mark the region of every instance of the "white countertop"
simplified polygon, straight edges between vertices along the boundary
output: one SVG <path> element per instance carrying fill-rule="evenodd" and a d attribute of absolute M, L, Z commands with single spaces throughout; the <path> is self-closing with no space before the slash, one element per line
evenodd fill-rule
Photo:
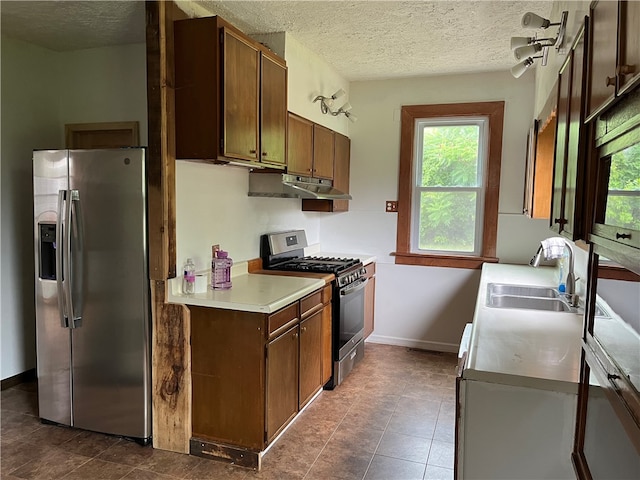
<path fill-rule="evenodd" d="M 376 257 L 374 256 L 362 253 L 329 252 L 321 250 L 319 244 L 315 244 L 308 247 L 304 250 L 306 256 L 321 256 L 325 257 L 348 258 L 352 258 L 359 259 L 365 266 L 376 261 Z"/>
<path fill-rule="evenodd" d="M 170 280 L 168 302 L 174 303 L 251 312 L 272 313 L 325 286 L 325 280 L 319 279 L 297 277 L 251 274 L 245 273 L 232 277 L 232 288 L 227 290 L 208 290 L 190 295 L 183 295 L 181 291 L 181 277 Z"/>
<path fill-rule="evenodd" d="M 549 267 L 534 268 L 521 265 L 485 264 L 483 268 L 474 317 L 470 346 L 463 375 L 465 379 L 575 393 L 578 387 L 580 364 L 581 340 L 583 315 L 573 313 L 486 307 L 487 287 L 488 283 L 502 283 L 556 287 L 556 270 Z"/>

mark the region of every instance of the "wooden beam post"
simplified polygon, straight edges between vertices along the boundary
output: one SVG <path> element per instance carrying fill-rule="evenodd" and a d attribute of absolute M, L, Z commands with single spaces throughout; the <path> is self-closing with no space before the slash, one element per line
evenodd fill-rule
<path fill-rule="evenodd" d="M 188 454 L 191 436 L 191 376 L 190 321 L 189 309 L 182 305 L 166 303 L 168 279 L 176 277 L 175 125 L 174 112 L 173 20 L 187 17 L 173 2 L 146 1 L 147 84 L 148 108 L 148 200 L 149 234 L 149 271 L 152 302 L 152 387 L 153 447 Z"/>

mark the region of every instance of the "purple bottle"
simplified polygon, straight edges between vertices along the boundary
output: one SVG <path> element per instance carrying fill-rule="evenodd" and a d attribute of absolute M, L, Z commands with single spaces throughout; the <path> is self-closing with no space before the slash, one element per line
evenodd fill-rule
<path fill-rule="evenodd" d="M 216 290 L 231 288 L 232 284 L 231 279 L 231 267 L 233 264 L 232 258 L 228 258 L 228 252 L 221 250 L 215 251 L 215 256 L 212 260 L 212 288 Z"/>

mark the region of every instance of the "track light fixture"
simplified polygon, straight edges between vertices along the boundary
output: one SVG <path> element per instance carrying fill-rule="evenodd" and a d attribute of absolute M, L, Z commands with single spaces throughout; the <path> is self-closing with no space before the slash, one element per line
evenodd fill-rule
<path fill-rule="evenodd" d="M 559 22 L 553 24 L 551 21 L 531 12 L 525 13 L 520 21 L 523 28 L 531 28 L 536 29 L 541 28 L 545 29 L 551 26 L 560 26 L 557 35 L 553 38 L 521 37 L 512 37 L 510 47 L 519 63 L 512 67 L 511 72 L 514 77 L 518 78 L 524 74 L 528 68 L 534 64 L 534 59 L 538 58 L 542 58 L 541 64 L 545 66 L 547 62 L 548 48 L 554 46 L 558 50 L 562 49 L 568 16 L 568 11 L 563 11 Z M 537 53 L 541 53 L 541 55 L 535 56 Z"/>
<path fill-rule="evenodd" d="M 333 116 L 337 116 L 343 113 L 350 121 L 355 122 L 358 118 L 349 111 L 353 108 L 348 101 L 335 111 L 331 109 L 335 100 L 345 95 L 347 93 L 342 89 L 340 89 L 331 96 L 327 97 L 319 95 L 314 98 L 313 103 L 320 101 L 320 106 L 322 114 L 329 114 Z"/>

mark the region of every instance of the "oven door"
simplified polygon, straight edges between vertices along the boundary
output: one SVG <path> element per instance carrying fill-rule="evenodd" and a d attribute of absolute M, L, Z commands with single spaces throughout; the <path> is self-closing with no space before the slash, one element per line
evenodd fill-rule
<path fill-rule="evenodd" d="M 339 289 L 336 293 L 335 298 L 337 302 L 336 308 L 337 318 L 334 327 L 337 334 L 336 348 L 334 351 L 334 360 L 338 361 L 344 358 L 364 336 L 364 289 L 368 281 L 367 279 L 359 279 L 359 280 Z"/>

